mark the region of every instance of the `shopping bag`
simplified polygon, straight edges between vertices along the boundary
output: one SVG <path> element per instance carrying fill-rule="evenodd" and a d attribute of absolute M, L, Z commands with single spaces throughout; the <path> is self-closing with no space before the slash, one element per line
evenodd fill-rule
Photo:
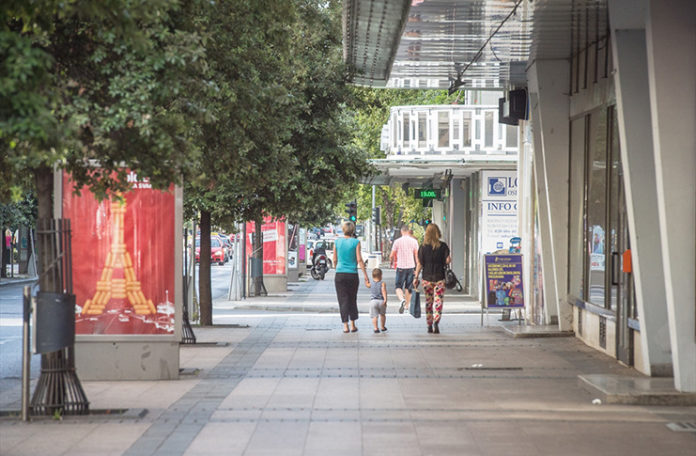
<path fill-rule="evenodd" d="M 409 309 L 409 311 L 414 318 L 420 318 L 421 315 L 420 293 L 414 289 L 411 295 L 411 299 Z"/>

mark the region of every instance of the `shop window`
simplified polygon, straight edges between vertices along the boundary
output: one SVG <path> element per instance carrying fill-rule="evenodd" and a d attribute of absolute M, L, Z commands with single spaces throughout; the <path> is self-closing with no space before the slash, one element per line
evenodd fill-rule
<path fill-rule="evenodd" d="M 607 222 L 606 218 L 607 206 L 607 115 L 606 110 L 602 109 L 590 115 L 590 131 L 587 167 L 587 183 L 588 189 L 586 211 L 587 219 L 586 246 L 589 261 L 587 273 L 588 293 L 589 302 L 604 307 L 606 303 L 605 294 L 606 268 L 607 234 Z"/>

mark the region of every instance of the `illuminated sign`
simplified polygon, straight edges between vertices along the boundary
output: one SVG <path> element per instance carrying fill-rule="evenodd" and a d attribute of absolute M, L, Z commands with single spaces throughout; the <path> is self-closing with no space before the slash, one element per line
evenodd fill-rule
<path fill-rule="evenodd" d="M 416 198 L 423 199 L 441 199 L 441 189 L 416 189 L 415 194 Z"/>

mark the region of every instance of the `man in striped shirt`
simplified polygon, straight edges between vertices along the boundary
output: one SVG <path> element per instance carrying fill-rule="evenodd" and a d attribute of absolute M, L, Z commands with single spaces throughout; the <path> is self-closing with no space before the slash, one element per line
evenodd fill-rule
<path fill-rule="evenodd" d="M 390 256 L 390 260 L 396 263 L 396 293 L 401 302 L 399 310 L 399 313 L 403 313 L 410 301 L 413 284 L 414 274 L 418 256 L 418 243 L 416 239 L 409 235 L 409 227 L 405 225 L 401 227 L 401 237 L 396 240 L 393 245 Z"/>

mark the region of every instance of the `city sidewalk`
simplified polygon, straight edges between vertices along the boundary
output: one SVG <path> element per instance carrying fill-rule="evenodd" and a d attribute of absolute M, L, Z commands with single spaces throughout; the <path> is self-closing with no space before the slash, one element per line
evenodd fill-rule
<path fill-rule="evenodd" d="M 230 301 L 225 297 L 215 300 L 215 308 L 243 310 L 258 310 L 288 312 L 302 312 L 339 313 L 334 284 L 335 270 L 330 270 L 324 280 L 313 280 L 308 271 L 301 277 L 299 282 L 289 282 L 287 293 L 278 293 L 267 296 L 252 297 L 237 301 Z M 447 313 L 481 313 L 481 306 L 479 302 L 453 290 L 447 290 L 445 301 L 445 308 Z M 395 281 L 395 269 L 383 268 L 383 281 L 387 284 L 388 296 L 388 313 L 395 313 L 399 306 L 399 301 L 395 293 L 394 285 Z M 358 296 L 358 306 L 360 313 L 369 314 L 369 289 L 364 286 L 362 275 Z M 492 309 L 491 313 L 501 313 Z"/>
<path fill-rule="evenodd" d="M 101 414 L 57 420 L 42 418 L 27 424 L 10 417 L 0 418 L 0 455 L 15 455 L 386 455 L 687 455 L 696 451 L 696 433 L 670 431 L 668 423 L 696 422 L 696 407 L 672 407 L 593 404 L 594 397 L 579 386 L 578 375 L 603 373 L 639 377 L 638 373 L 587 347 L 574 338 L 512 339 L 499 325 L 482 328 L 477 314 L 444 315 L 441 335 L 426 334 L 424 319 L 416 320 L 407 315 L 388 315 L 387 333 L 373 334 L 367 316 L 360 316 L 358 333 L 343 334 L 337 315 L 261 313 L 235 315 L 225 327 L 195 328 L 200 342 L 226 342 L 230 345 L 181 346 L 181 364 L 187 374 L 175 381 L 82 382 L 94 411 Z M 2 409 L 19 408 L 18 388 L 0 397 Z"/>

